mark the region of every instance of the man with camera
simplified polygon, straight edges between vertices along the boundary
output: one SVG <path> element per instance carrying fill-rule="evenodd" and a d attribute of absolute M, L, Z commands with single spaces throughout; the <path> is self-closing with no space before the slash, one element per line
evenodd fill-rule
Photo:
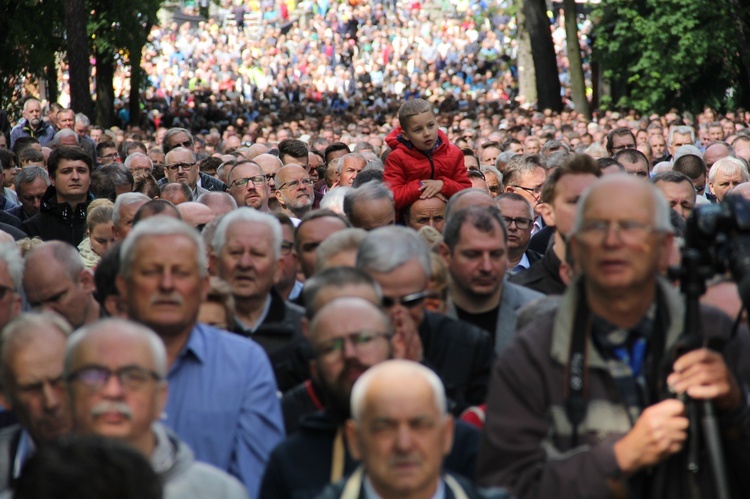
<path fill-rule="evenodd" d="M 696 497 L 717 497 L 708 449 L 695 432 L 701 432 L 699 418 L 689 418 L 690 408 L 701 409 L 687 400 L 712 401 L 720 425 L 727 476 L 735 497 L 749 497 L 748 481 L 739 479 L 750 462 L 750 411 L 747 395 L 748 366 L 748 332 L 743 328 L 732 338 L 732 320 L 714 309 L 701 308 L 703 346 L 723 340 L 719 351 L 702 348 L 686 352 L 673 348 L 684 331 L 684 308 L 682 298 L 657 272 L 668 257 L 673 241 L 668 205 L 658 191 L 642 179 L 616 174 L 597 181 L 582 196 L 569 242 L 580 274 L 565 293 L 557 310 L 543 315 L 519 332 L 495 364 L 488 395 L 486 429 L 477 466 L 480 484 L 506 486 L 518 497 Z M 688 472 L 688 462 L 698 465 Z"/>

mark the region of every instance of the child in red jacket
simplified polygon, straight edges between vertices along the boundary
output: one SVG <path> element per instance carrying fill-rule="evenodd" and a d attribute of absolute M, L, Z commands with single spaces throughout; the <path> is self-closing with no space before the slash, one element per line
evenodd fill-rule
<path fill-rule="evenodd" d="M 450 143 L 447 137 L 439 128 L 430 103 L 422 99 L 411 99 L 402 104 L 398 115 L 400 126 L 387 136 L 386 142 L 393 151 L 387 156 L 383 180 L 393 192 L 396 210 L 401 211 L 419 199 L 441 196 L 446 200 L 458 191 L 472 186 L 467 174 L 462 151 L 456 146 Z"/>

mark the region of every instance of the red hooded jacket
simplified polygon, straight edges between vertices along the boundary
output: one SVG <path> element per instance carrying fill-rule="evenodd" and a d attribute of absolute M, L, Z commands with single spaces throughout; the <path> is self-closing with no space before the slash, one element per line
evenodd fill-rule
<path fill-rule="evenodd" d="M 457 192 L 472 186 L 464 162 L 464 155 L 458 147 L 449 142 L 448 138 L 442 131 L 438 131 L 438 145 L 430 152 L 425 152 L 417 149 L 401 134 L 402 128 L 398 127 L 386 137 L 386 143 L 392 150 L 385 161 L 384 182 L 393 191 L 396 210 L 400 211 L 406 208 L 419 199 L 421 195 L 420 186 L 420 181 L 429 179 L 440 180 L 444 182 L 441 194 L 448 198 Z"/>

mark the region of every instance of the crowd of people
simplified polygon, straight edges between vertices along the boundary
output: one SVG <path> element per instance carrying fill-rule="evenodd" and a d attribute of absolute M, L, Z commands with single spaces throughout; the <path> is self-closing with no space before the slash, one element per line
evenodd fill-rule
<path fill-rule="evenodd" d="M 151 79 L 149 120 L 104 129 L 74 110 L 29 96 L 0 138 L 0 382 L 4 411 L 0 412 L 0 492 L 21 498 L 72 497 L 350 498 L 719 497 L 719 488 L 750 495 L 743 473 L 750 463 L 750 339 L 738 287 L 727 274 L 710 279 L 699 310 L 688 310 L 669 268 L 679 265 L 689 217 L 700 206 L 750 198 L 750 117 L 744 110 L 643 116 L 608 112 L 590 120 L 570 108 L 558 113 L 513 105 L 514 71 L 503 58 L 509 21 L 500 14 L 483 24 L 472 21 L 473 1 L 454 5 L 461 16 L 437 23 L 424 4 L 350 2 L 334 8 L 318 0 L 291 26 L 273 1 L 260 4 L 261 28 L 208 21 L 195 32 L 188 25 L 154 29 L 158 46 L 143 60 Z M 700 422 L 714 415 L 717 432 Z"/>

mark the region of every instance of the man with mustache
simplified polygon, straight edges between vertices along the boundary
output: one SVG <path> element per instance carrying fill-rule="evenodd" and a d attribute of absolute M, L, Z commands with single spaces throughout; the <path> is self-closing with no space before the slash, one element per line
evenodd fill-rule
<path fill-rule="evenodd" d="M 163 184 L 179 182 L 188 185 L 193 193 L 193 198 L 196 199 L 201 195 L 209 191 L 198 184 L 199 174 L 199 169 L 195 154 L 189 149 L 182 147 L 177 147 L 166 154 L 165 174 L 167 180 Z"/>
<path fill-rule="evenodd" d="M 282 167 L 277 173 L 275 178 L 277 187 L 275 194 L 282 212 L 289 216 L 299 224 L 299 220 L 307 213 L 311 210 L 314 201 L 313 186 L 314 181 L 310 177 L 306 169 L 299 165 L 295 164 L 289 164 Z"/>
<path fill-rule="evenodd" d="M 63 320 L 54 314 L 43 313 L 39 314 L 21 314 L 4 328 L 0 340 L 0 374 L 2 382 L 2 393 L 5 404 L 13 410 L 19 419 L 20 425 L 11 426 L 0 431 L 0 491 L 7 491 L 12 480 L 18 477 L 25 461 L 39 447 L 68 433 L 72 427 L 66 401 L 62 392 L 63 361 L 66 340 L 72 329 Z"/>
<path fill-rule="evenodd" d="M 53 139 L 56 130 L 42 119 L 42 113 L 41 104 L 39 100 L 35 98 L 28 98 L 24 104 L 22 114 L 22 118 L 16 126 L 12 128 L 10 135 L 10 148 L 13 149 L 16 140 L 20 137 L 32 137 L 38 139 L 40 144 L 44 146 Z"/>
<path fill-rule="evenodd" d="M 239 161 L 230 169 L 227 175 L 228 192 L 234 199 L 239 207 L 247 206 L 263 212 L 269 212 L 268 202 L 270 194 L 269 186 L 263 171 L 259 165 L 251 161 Z"/>
<path fill-rule="evenodd" d="M 66 348 L 64 377 L 72 411 L 74 430 L 78 433 L 99 435 L 125 441 L 147 457 L 164 484 L 164 498 L 247 498 L 247 492 L 239 481 L 216 468 L 196 461 L 189 447 L 170 430 L 158 421 L 167 399 L 167 357 L 164 345 L 157 335 L 145 327 L 120 319 L 108 319 L 78 330 L 71 337 Z"/>
<path fill-rule="evenodd" d="M 220 277 L 230 284 L 235 303 L 236 315 L 232 332 L 251 338 L 262 346 L 271 359 L 279 389 L 283 392 L 308 378 L 308 374 L 304 364 L 295 363 L 290 358 L 289 349 L 294 349 L 294 344 L 303 337 L 299 322 L 305 313 L 303 309 L 284 300 L 274 286 L 278 274 L 283 240 L 281 224 L 274 216 L 247 208 L 240 208 L 225 216 L 217 227 L 213 240 L 212 267 Z M 291 249 L 292 243 L 285 243 Z"/>
<path fill-rule="evenodd" d="M 358 297 L 345 296 L 332 299 L 316 313 L 310 324 L 309 336 L 315 355 L 311 368 L 315 378 L 319 383 L 325 405 L 323 411 L 314 413 L 301 421 L 297 432 L 277 447 L 272 454 L 263 479 L 259 498 L 300 497 L 316 497 L 328 483 L 333 483 L 353 472 L 358 464 L 356 457 L 347 452 L 343 428 L 345 422 L 350 416 L 349 408 L 352 387 L 357 379 L 371 367 L 392 358 L 396 346 L 392 342 L 390 319 L 372 300 L 379 292 L 363 281 L 356 284 L 349 278 L 348 292 Z M 446 467 L 458 473 L 469 476 L 473 475 L 474 460 L 477 450 L 478 431 L 466 425 L 457 426 L 455 437 L 458 444 L 446 461 Z M 321 290 L 317 291 L 320 302 L 338 292 L 332 289 Z"/>
<path fill-rule="evenodd" d="M 65 241 L 76 247 L 83 240 L 86 230 L 86 215 L 88 204 L 94 198 L 89 192 L 92 168 L 92 160 L 84 150 L 76 146 L 60 146 L 51 152 L 48 162 L 48 171 L 52 185 L 46 191 L 41 201 L 40 212 L 22 223 L 22 228 L 31 238 L 36 236 L 46 241 L 53 240 Z"/>
<path fill-rule="evenodd" d="M 252 497 L 256 497 L 262 472 L 272 448 L 284 437 L 283 426 L 276 384 L 267 356 L 256 343 L 197 322 L 200 304 L 206 296 L 209 286 L 206 254 L 203 242 L 196 230 L 181 221 L 160 214 L 138 222 L 122 244 L 119 274 L 116 281 L 119 296 L 129 319 L 147 326 L 159 335 L 166 347 L 170 390 L 167 397 L 164 423 L 192 448 L 198 460 L 212 464 L 240 479 Z"/>

